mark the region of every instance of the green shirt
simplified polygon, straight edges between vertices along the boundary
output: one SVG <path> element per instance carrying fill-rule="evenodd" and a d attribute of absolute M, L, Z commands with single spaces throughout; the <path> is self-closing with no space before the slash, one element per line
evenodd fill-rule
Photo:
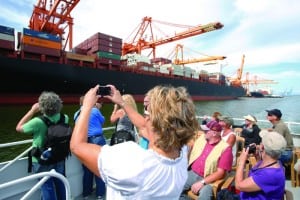
<path fill-rule="evenodd" d="M 33 136 L 33 141 L 32 146 L 35 147 L 43 147 L 45 141 L 45 137 L 47 132 L 47 126 L 39 117 L 35 117 L 33 118 L 24 124 L 23 124 L 22 128 L 24 133 L 27 134 L 32 134 Z M 58 113 L 50 117 L 48 116 L 46 116 L 48 119 L 54 123 L 58 122 L 60 118 L 60 113 Z M 69 119 L 67 115 L 65 115 L 65 122 L 68 123 Z M 32 161 L 37 163 L 37 159 L 34 157 L 32 157 Z"/>

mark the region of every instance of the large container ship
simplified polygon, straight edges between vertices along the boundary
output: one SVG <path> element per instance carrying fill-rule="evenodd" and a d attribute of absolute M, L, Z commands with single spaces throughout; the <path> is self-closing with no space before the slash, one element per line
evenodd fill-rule
<path fill-rule="evenodd" d="M 14 28 L 4 26 L 0 26 L 0 100 L 0 104 L 21 104 L 32 103 L 36 101 L 39 94 L 43 91 L 54 91 L 60 95 L 65 103 L 77 103 L 80 95 L 84 94 L 89 88 L 98 84 L 102 85 L 111 84 L 115 85 L 122 93 L 128 93 L 133 95 L 137 101 L 141 101 L 148 90 L 156 85 L 161 84 L 186 87 L 191 96 L 195 101 L 204 100 L 219 100 L 234 99 L 245 95 L 245 91 L 243 87 L 239 86 L 234 86 L 226 83 L 226 77 L 221 73 L 209 74 L 206 72 L 197 72 L 191 68 L 173 64 L 171 60 L 163 58 L 148 59 L 136 53 L 122 55 L 123 44 L 122 39 L 103 33 L 97 33 L 85 40 L 70 51 L 62 51 L 60 38 L 53 35 L 24 28 L 22 32 L 15 33 Z"/>

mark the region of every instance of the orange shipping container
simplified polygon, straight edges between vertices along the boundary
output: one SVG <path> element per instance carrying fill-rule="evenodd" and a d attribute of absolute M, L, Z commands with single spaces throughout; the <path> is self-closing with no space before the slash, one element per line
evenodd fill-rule
<path fill-rule="evenodd" d="M 84 55 L 73 53 L 66 52 L 66 56 L 68 59 L 79 60 L 90 62 L 94 62 L 95 61 L 95 57 L 97 56 L 90 56 Z"/>
<path fill-rule="evenodd" d="M 48 48 L 61 50 L 62 46 L 60 42 L 56 42 L 48 40 L 38 38 L 26 35 L 23 35 L 22 43 L 27 45 L 31 45 L 43 47 L 47 47 Z"/>

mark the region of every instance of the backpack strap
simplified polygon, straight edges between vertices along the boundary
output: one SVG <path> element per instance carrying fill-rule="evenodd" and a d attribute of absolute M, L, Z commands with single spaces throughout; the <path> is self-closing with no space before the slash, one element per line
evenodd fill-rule
<path fill-rule="evenodd" d="M 42 115 L 38 117 L 47 125 L 48 128 L 50 125 L 51 125 L 55 124 L 49 120 L 46 116 Z"/>
<path fill-rule="evenodd" d="M 60 118 L 58 122 L 57 123 L 65 124 L 65 115 L 61 113 L 60 114 Z"/>
<path fill-rule="evenodd" d="M 39 117 L 49 128 L 50 125 L 54 125 L 56 123 L 53 123 L 50 119 L 43 115 L 39 116 Z M 64 114 L 60 113 L 60 118 L 58 122 L 57 121 L 57 125 L 59 123 L 64 123 L 65 125 L 65 118 Z"/>
<path fill-rule="evenodd" d="M 27 171 L 28 173 L 32 172 L 32 151 L 31 149 L 28 153 L 28 166 Z"/>
<path fill-rule="evenodd" d="M 81 110 L 79 110 L 79 111 L 75 117 L 74 116 L 74 121 L 75 123 L 78 118 L 81 112 Z"/>

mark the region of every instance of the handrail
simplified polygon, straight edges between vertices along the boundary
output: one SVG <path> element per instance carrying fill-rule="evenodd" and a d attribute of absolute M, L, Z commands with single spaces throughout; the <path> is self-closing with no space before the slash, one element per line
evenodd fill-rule
<path fill-rule="evenodd" d="M 22 144 L 25 144 L 30 143 L 34 140 L 32 139 L 27 139 L 29 140 L 24 140 L 20 141 L 7 143 L 3 144 L 0 144 L 0 148 L 14 146 Z"/>
<path fill-rule="evenodd" d="M 292 126 L 294 125 L 295 127 L 295 125 L 300 127 L 300 123 L 300 122 L 287 121 L 283 122 L 287 125 L 290 130 L 292 135 L 296 136 L 300 136 L 300 128 L 299 129 L 299 133 L 293 132 Z M 257 120 L 258 124 L 259 123 L 271 123 L 269 121 L 267 120 Z M 238 121 L 243 121 L 246 119 L 242 118 L 232 118 L 233 120 Z M 196 116 L 197 119 L 203 119 L 206 117 L 202 116 Z M 270 126 L 271 128 L 271 124 L 270 124 Z"/>
<path fill-rule="evenodd" d="M 42 178 L 39 182 L 26 193 L 21 199 L 21 200 L 25 200 L 30 198 L 35 191 L 48 180 L 51 176 L 59 179 L 64 183 L 66 194 L 66 198 L 67 200 L 71 199 L 71 192 L 69 183 L 67 179 L 62 175 L 58 173 L 53 169 L 48 172 L 43 172 L 31 175 L 11 181 L 7 182 L 3 184 L 0 184 L 0 190 L 7 187 L 22 183 L 26 181 L 28 181 L 39 178 Z"/>
<path fill-rule="evenodd" d="M 23 156 L 29 152 L 33 147 L 32 146 L 27 149 L 22 153 L 12 160 L 10 161 L 0 169 L 0 172 L 5 171 L 3 170 L 7 168 L 14 163 L 19 160 L 19 158 L 23 157 Z"/>
<path fill-rule="evenodd" d="M 0 173 L 10 166 L 11 165 L 17 161 L 26 154 L 32 149 L 32 146 L 31 146 L 15 158 L 14 159 L 10 161 L 0 169 Z M 15 146 L 17 145 L 30 143 L 34 140 L 30 139 L 27 139 L 29 140 L 26 140 L 14 142 L 2 144 L 0 144 L 0 148 Z M 116 127 L 106 127 L 102 129 L 104 130 L 103 131 L 111 130 L 115 128 Z"/>

